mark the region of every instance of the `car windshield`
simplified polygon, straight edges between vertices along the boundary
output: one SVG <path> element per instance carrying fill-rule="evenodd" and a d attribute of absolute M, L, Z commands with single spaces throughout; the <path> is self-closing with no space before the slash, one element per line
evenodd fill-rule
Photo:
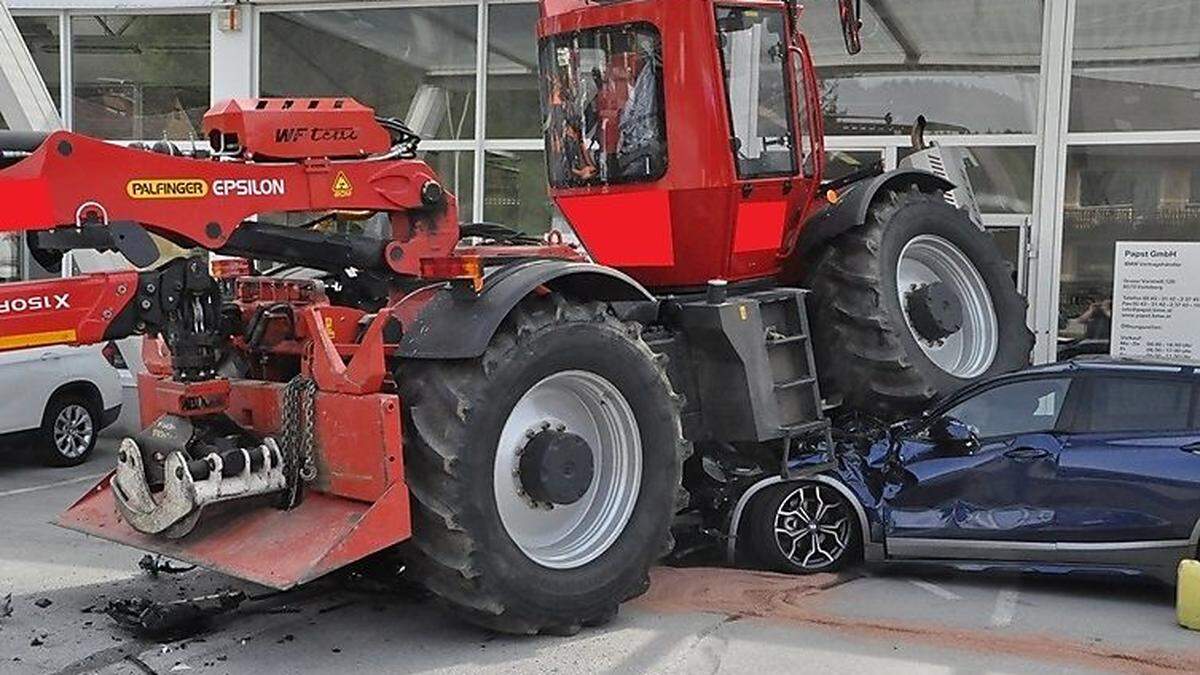
<path fill-rule="evenodd" d="M 651 181 L 663 176 L 667 163 L 662 82 L 661 43 L 657 31 L 650 26 L 629 25 L 588 30 L 546 38 L 541 44 L 542 94 L 549 179 L 554 188 Z"/>
<path fill-rule="evenodd" d="M 1066 378 L 1051 378 L 1020 381 L 996 386 L 957 404 L 945 412 L 943 416 L 957 419 L 968 425 L 981 438 L 993 438 L 1028 433 L 1048 432 L 1055 428 L 1071 381 Z"/>

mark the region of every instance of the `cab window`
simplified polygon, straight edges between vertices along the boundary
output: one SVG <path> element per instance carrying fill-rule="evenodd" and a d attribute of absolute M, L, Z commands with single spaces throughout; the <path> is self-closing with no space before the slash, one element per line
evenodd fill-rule
<path fill-rule="evenodd" d="M 979 437 L 984 439 L 1053 431 L 1057 426 L 1070 385 L 1070 378 L 1050 378 L 1019 381 L 1001 385 L 988 389 L 955 405 L 945 412 L 944 416 L 957 419 L 972 428 Z"/>
<path fill-rule="evenodd" d="M 789 85 L 789 57 L 786 36 L 786 21 L 783 11 L 720 6 L 715 12 L 726 94 L 733 134 L 731 141 L 739 177 L 750 178 L 790 175 L 796 174 L 792 107 Z"/>
<path fill-rule="evenodd" d="M 599 28 L 545 38 L 540 45 L 543 108 L 549 180 L 553 187 L 563 188 L 651 181 L 661 178 L 668 166 L 662 84 L 661 40 L 657 31 L 650 25 L 633 24 Z"/>

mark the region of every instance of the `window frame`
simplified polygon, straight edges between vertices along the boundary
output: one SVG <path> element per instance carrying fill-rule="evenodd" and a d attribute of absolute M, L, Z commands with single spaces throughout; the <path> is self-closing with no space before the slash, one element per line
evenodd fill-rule
<path fill-rule="evenodd" d="M 799 177 L 803 169 L 798 146 L 802 141 L 797 126 L 796 97 L 806 95 L 796 91 L 796 86 L 793 61 L 794 57 L 786 38 L 790 25 L 785 9 L 742 4 L 735 2 L 720 2 L 713 5 L 714 46 L 721 69 L 720 83 L 722 88 L 729 134 L 728 140 L 730 155 L 738 181 L 776 180 Z M 781 18 L 785 39 L 785 55 L 781 62 L 783 83 L 787 93 L 787 115 L 790 144 L 790 159 L 792 167 L 789 171 L 769 172 L 748 174 L 744 172 L 734 144 L 738 140 L 729 89 L 729 80 L 725 75 L 728 71 L 724 50 L 720 43 L 721 31 L 719 27 L 717 12 L 723 9 L 750 9 L 767 13 L 775 13 Z"/>

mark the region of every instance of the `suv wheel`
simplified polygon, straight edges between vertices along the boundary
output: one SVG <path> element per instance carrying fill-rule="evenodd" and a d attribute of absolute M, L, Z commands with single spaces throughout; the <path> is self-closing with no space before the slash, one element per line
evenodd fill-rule
<path fill-rule="evenodd" d="M 75 466 L 85 462 L 95 447 L 100 424 L 94 405 L 83 397 L 67 395 L 54 397 L 47 406 L 39 433 L 38 444 L 42 458 L 46 464 L 53 466 Z"/>
<path fill-rule="evenodd" d="M 781 484 L 768 489 L 755 500 L 748 525 L 752 545 L 762 563 L 776 571 L 799 574 L 837 571 L 858 560 L 862 553 L 861 535 L 853 508 L 839 492 L 829 485 L 805 482 Z"/>

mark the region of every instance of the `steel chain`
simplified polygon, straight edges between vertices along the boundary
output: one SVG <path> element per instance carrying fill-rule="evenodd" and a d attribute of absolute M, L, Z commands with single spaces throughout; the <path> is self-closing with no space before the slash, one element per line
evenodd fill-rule
<path fill-rule="evenodd" d="M 300 503 L 302 484 L 314 481 L 317 475 L 314 453 L 315 400 L 316 384 L 312 379 L 297 376 L 284 387 L 281 417 L 281 448 L 284 456 L 287 487 L 282 502 L 282 509 L 292 509 Z"/>
<path fill-rule="evenodd" d="M 300 448 L 302 452 L 302 462 L 300 472 L 301 479 L 307 483 L 313 482 L 317 476 L 315 461 L 315 403 L 316 385 L 314 380 L 310 378 L 303 378 L 300 387 L 300 404 L 302 415 L 302 428 Z"/>

